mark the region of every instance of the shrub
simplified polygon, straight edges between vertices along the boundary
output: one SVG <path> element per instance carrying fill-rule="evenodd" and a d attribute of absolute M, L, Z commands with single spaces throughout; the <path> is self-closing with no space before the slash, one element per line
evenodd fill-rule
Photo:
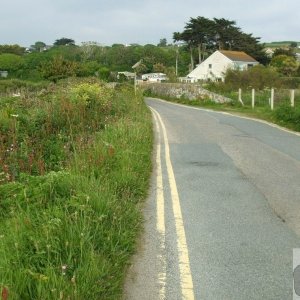
<path fill-rule="evenodd" d="M 258 65 L 246 70 L 235 70 L 229 69 L 226 73 L 225 79 L 225 83 L 231 91 L 232 89 L 236 90 L 239 88 L 247 89 L 248 88 L 253 88 L 261 90 L 268 87 L 274 87 L 278 85 L 279 78 L 279 74 L 272 68 L 268 67 L 264 67 L 263 65 Z"/>
<path fill-rule="evenodd" d="M 300 107 L 292 108 L 294 107 L 286 106 L 280 106 L 280 107 L 276 109 L 274 113 L 276 120 L 284 125 L 286 124 L 288 125 L 292 125 L 292 127 L 298 131 L 300 131 Z"/>

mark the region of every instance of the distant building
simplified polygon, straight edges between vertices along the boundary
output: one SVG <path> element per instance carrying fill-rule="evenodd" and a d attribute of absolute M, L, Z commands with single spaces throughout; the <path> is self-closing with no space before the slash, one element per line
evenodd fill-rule
<path fill-rule="evenodd" d="M 237 51 L 233 51 L 217 50 L 210 56 L 200 64 L 191 72 L 185 77 L 180 79 L 183 82 L 196 82 L 200 80 L 207 81 L 207 80 L 216 81 L 225 80 L 225 74 L 228 69 L 233 69 L 246 70 L 254 66 L 260 64 L 255 59 L 244 52 Z"/>
<path fill-rule="evenodd" d="M 266 55 L 270 58 L 272 58 L 274 54 L 275 50 L 274 52 L 274 49 L 270 48 L 265 48 L 264 51 Z"/>
<path fill-rule="evenodd" d="M 146 73 L 148 74 L 144 74 L 142 75 L 142 79 L 143 81 L 156 82 L 160 82 L 167 81 L 168 79 L 167 75 L 163 73 Z"/>
<path fill-rule="evenodd" d="M 123 76 L 127 79 L 134 79 L 135 77 L 135 73 L 126 71 L 122 72 L 118 72 L 117 75 L 117 79 L 118 79 L 122 78 L 120 77 Z"/>
<path fill-rule="evenodd" d="M 0 77 L 3 78 L 7 78 L 8 74 L 8 71 L 1 71 L 0 69 Z"/>

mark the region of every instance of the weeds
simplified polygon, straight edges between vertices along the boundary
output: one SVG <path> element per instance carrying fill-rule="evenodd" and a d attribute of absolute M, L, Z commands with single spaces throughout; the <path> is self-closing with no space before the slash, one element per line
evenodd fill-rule
<path fill-rule="evenodd" d="M 140 95 L 136 96 L 126 87 L 120 87 L 117 91 L 106 88 L 102 83 L 80 83 L 76 82 L 34 98 L 6 99 L 0 103 L 1 156 L 0 189 L 0 289 L 7 299 L 117 299 L 121 297 L 124 273 L 129 257 L 133 253 L 137 234 L 140 228 L 141 219 L 139 204 L 146 195 L 151 167 L 150 155 L 152 147 L 151 119 Z"/>

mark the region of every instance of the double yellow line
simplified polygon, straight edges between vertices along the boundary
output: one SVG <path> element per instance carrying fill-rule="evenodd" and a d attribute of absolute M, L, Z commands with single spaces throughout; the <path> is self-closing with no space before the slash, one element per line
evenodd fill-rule
<path fill-rule="evenodd" d="M 159 259 L 161 263 L 161 270 L 158 276 L 159 286 L 160 284 L 159 299 L 166 299 L 166 280 L 167 276 L 166 271 L 165 237 L 165 214 L 163 185 L 161 147 L 161 135 L 165 150 L 165 159 L 172 202 L 173 213 L 175 222 L 178 256 L 179 262 L 180 282 L 182 297 L 182 299 L 189 300 L 194 300 L 194 293 L 192 277 L 190 266 L 188 250 L 180 203 L 173 167 L 171 161 L 169 144 L 165 126 L 158 112 L 154 109 L 150 108 L 153 114 L 158 134 L 157 154 L 156 158 L 157 168 L 157 198 L 156 196 L 157 204 L 157 230 L 160 235 L 160 252 Z"/>

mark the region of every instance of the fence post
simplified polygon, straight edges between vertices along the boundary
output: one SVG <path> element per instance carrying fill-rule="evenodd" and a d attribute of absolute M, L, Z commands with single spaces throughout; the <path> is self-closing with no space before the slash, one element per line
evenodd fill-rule
<path fill-rule="evenodd" d="M 252 107 L 254 110 L 255 102 L 255 89 L 252 89 Z"/>
<path fill-rule="evenodd" d="M 243 107 L 244 105 L 244 104 L 242 100 L 242 90 L 243 89 L 239 88 L 239 91 L 238 94 L 239 92 L 238 96 L 238 100 L 242 105 Z"/>
<path fill-rule="evenodd" d="M 291 90 L 291 107 L 294 107 L 295 105 L 295 90 Z"/>
<path fill-rule="evenodd" d="M 271 91 L 271 102 L 270 100 L 271 110 L 275 109 L 274 108 L 274 88 L 272 88 Z"/>

